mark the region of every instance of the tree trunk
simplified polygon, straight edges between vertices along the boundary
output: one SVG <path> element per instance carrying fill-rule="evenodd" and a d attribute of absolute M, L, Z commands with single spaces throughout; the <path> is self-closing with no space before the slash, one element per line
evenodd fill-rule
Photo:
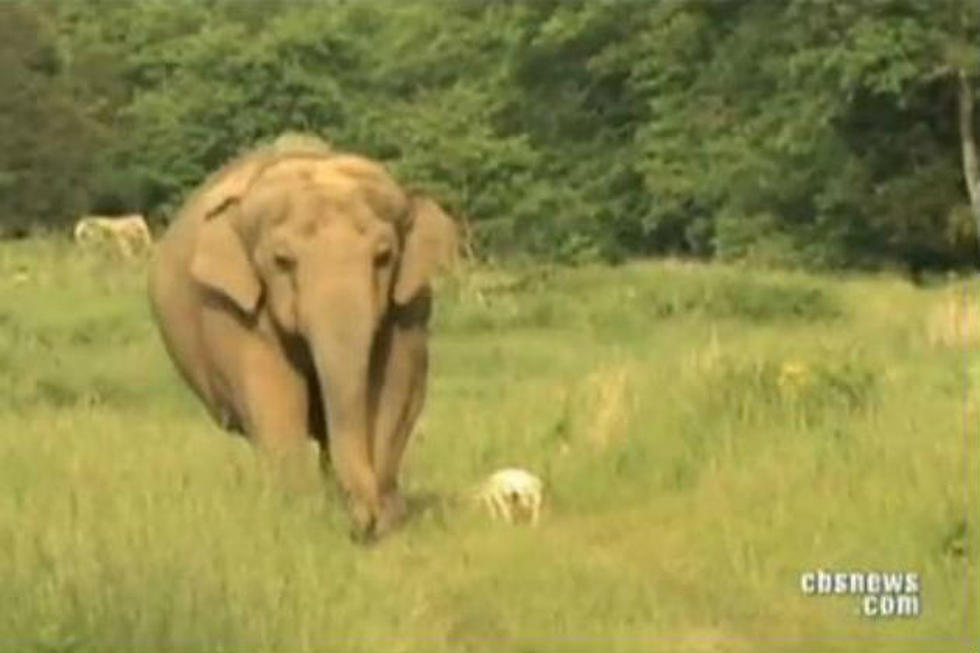
<path fill-rule="evenodd" d="M 973 90 L 965 70 L 961 68 L 958 70 L 959 84 L 959 127 L 963 161 L 964 175 L 970 201 L 972 213 L 977 225 L 978 238 L 980 238 L 980 163 L 978 163 L 977 146 L 975 141 L 973 125 Z"/>

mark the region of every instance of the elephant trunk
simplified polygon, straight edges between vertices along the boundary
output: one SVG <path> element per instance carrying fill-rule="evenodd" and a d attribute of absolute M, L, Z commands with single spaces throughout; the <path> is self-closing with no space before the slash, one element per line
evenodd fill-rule
<path fill-rule="evenodd" d="M 361 535 L 370 532 L 379 509 L 378 489 L 370 458 L 371 442 L 368 409 L 369 370 L 374 331 L 371 307 L 369 303 L 370 293 L 347 287 L 342 298 L 332 293 L 322 310 L 317 310 L 307 322 L 307 337 L 319 382 L 329 435 L 329 450 L 333 468 L 343 489 L 347 492 L 355 528 Z"/>

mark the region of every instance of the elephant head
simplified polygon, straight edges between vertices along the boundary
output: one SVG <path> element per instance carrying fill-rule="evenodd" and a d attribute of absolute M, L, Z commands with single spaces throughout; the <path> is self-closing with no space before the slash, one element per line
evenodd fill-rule
<path fill-rule="evenodd" d="M 326 414 L 330 456 L 341 483 L 352 498 L 355 525 L 367 529 L 378 513 L 379 492 L 371 467 L 372 425 L 370 416 L 372 355 L 378 355 L 378 334 L 386 331 L 385 324 L 428 296 L 428 280 L 455 239 L 453 223 L 433 200 L 406 192 L 379 164 L 359 156 L 307 149 L 274 152 L 266 158 L 235 166 L 233 172 L 212 183 L 200 198 L 201 218 L 190 261 L 190 273 L 195 281 L 219 296 L 248 324 L 262 325 L 283 340 L 305 343 Z"/>

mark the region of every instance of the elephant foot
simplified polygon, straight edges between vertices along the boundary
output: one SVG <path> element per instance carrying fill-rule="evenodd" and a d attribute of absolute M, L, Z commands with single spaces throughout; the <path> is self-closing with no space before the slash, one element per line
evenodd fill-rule
<path fill-rule="evenodd" d="M 383 498 L 380 513 L 375 528 L 376 533 L 379 537 L 397 528 L 404 522 L 407 515 L 407 505 L 405 500 L 401 494 L 396 491 L 388 494 Z"/>
<path fill-rule="evenodd" d="M 363 544 L 369 543 L 376 539 L 376 529 L 377 521 L 375 513 L 365 502 L 351 499 L 349 511 L 351 519 L 351 529 L 350 533 L 351 539 L 355 542 Z"/>

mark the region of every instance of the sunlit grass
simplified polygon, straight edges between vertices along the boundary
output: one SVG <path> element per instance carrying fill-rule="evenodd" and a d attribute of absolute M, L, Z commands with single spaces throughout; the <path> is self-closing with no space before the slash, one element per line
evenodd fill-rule
<path fill-rule="evenodd" d="M 827 277 L 664 262 L 609 268 L 468 270 L 442 284 L 435 322 L 430 397 L 405 465 L 405 484 L 417 508 L 407 528 L 370 549 L 351 544 L 336 491 L 319 483 L 311 457 L 308 474 L 283 484 L 244 443 L 215 428 L 172 370 L 149 320 L 140 262 L 110 261 L 51 240 L 0 244 L 0 554 L 0 647 L 9 650 L 557 651 L 974 650 L 977 639 L 977 394 L 980 388 L 974 305 L 950 311 L 950 296 L 977 302 L 977 281 L 922 290 L 893 277 Z M 857 616 L 857 597 L 807 597 L 800 592 L 799 573 L 814 569 L 913 571 L 923 575 L 923 615 L 914 619 L 875 620 Z M 461 498 L 489 472 L 505 465 L 526 466 L 547 481 L 547 511 L 538 529 L 504 527 Z"/>

